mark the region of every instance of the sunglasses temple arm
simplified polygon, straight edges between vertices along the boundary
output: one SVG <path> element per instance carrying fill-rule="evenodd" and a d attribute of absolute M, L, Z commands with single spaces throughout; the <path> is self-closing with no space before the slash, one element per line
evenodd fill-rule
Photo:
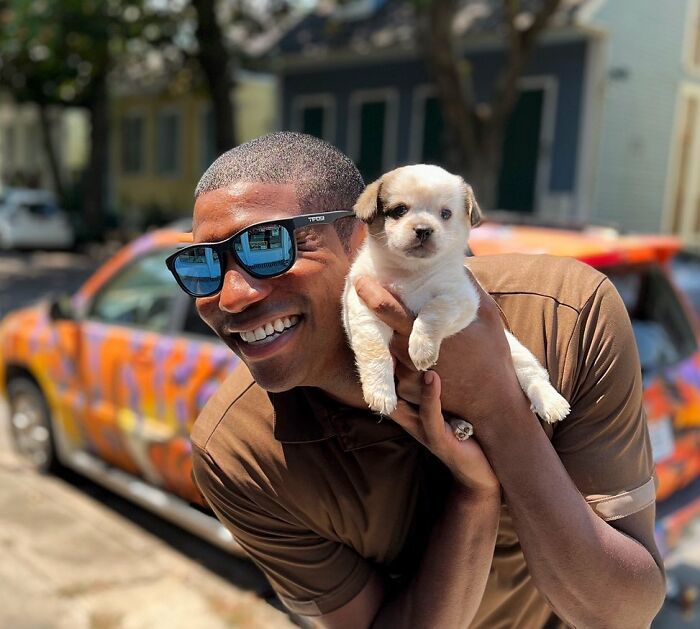
<path fill-rule="evenodd" d="M 305 215 L 292 218 L 294 230 L 309 225 L 330 224 L 339 219 L 354 216 L 354 212 L 342 210 L 343 211 L 334 211 L 310 215 Z"/>

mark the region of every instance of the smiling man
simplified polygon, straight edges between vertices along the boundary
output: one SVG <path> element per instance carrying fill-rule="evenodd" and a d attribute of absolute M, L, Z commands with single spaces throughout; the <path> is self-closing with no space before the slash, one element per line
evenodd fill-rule
<path fill-rule="evenodd" d="M 406 340 L 413 319 L 388 291 L 367 280 L 355 285 L 363 300 L 396 331 L 393 346 L 401 405 L 392 421 L 370 414 L 364 402 L 340 319 L 340 297 L 352 257 L 365 236 L 365 227 L 348 213 L 364 186 L 351 160 L 325 142 L 300 134 L 283 132 L 265 136 L 229 151 L 211 165 L 196 190 L 192 244 L 167 261 L 183 289 L 196 297 L 200 315 L 244 362 L 223 384 L 199 416 L 192 433 L 194 478 L 212 509 L 266 575 L 284 603 L 298 614 L 316 617 L 326 627 L 550 627 L 566 624 L 582 627 L 647 627 L 664 599 L 663 571 L 653 537 L 654 495 L 651 455 L 643 412 L 639 363 L 629 320 L 617 293 L 603 275 L 575 261 L 535 256 L 473 257 L 469 267 L 485 290 L 476 323 L 444 342 L 436 372 L 416 374 L 406 357 Z M 540 425 L 518 385 L 503 332 L 503 320 L 548 369 L 555 385 L 572 404 L 571 416 L 555 427 Z M 475 438 L 459 443 L 443 420 L 441 408 L 474 424 Z"/>

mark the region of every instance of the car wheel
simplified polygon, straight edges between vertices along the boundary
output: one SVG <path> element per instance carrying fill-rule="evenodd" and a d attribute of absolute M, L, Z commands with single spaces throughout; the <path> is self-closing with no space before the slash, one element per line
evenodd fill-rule
<path fill-rule="evenodd" d="M 56 454 L 48 407 L 40 389 L 31 379 L 21 377 L 10 380 L 7 387 L 10 411 L 10 431 L 15 448 L 19 455 L 37 470 L 43 472 L 54 472 L 60 467 Z"/>

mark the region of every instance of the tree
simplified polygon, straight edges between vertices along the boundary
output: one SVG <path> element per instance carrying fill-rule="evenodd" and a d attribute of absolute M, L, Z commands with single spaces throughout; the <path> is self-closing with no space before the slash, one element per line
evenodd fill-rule
<path fill-rule="evenodd" d="M 177 28 L 176 2 L 158 10 L 158 4 L 147 0 L 64 0 L 57 2 L 46 0 L 6 0 L 0 4 L 0 82 L 19 102 L 32 102 L 38 104 L 44 141 L 57 192 L 62 195 L 63 185 L 45 111 L 49 105 L 85 107 L 89 113 L 91 130 L 89 159 L 83 210 L 87 234 L 94 237 L 101 233 L 105 208 L 109 149 L 108 78 L 117 64 L 130 57 L 143 56 L 146 49 L 154 49 L 171 43 Z"/>
<path fill-rule="evenodd" d="M 256 36 L 274 29 L 295 9 L 295 0 L 232 0 L 225 2 L 214 0 L 191 0 L 197 23 L 195 34 L 197 41 L 196 57 L 205 79 L 211 100 L 214 116 L 216 147 L 218 153 L 222 153 L 236 145 L 237 138 L 232 95 L 236 86 L 235 71 L 250 56 L 246 45 Z"/>
<path fill-rule="evenodd" d="M 518 99 L 518 81 L 527 65 L 531 61 L 538 39 L 561 4 L 561 0 L 542 0 L 529 14 L 524 11 L 520 0 L 501 0 L 502 24 L 506 46 L 505 57 L 502 67 L 494 82 L 488 103 L 480 103 L 476 100 L 470 63 L 460 54 L 453 32 L 453 23 L 459 0 L 413 0 L 417 12 L 420 42 L 424 59 L 434 81 L 446 128 L 445 134 L 448 163 L 452 169 L 463 174 L 472 182 L 479 197 L 486 206 L 495 207 L 504 138 L 507 125 Z"/>

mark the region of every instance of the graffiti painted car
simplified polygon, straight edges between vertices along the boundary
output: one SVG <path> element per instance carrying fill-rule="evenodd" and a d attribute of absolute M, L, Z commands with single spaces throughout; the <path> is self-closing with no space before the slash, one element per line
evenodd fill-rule
<path fill-rule="evenodd" d="M 207 399 L 239 361 L 198 318 L 193 301 L 178 288 L 163 262 L 179 243 L 188 242 L 192 236 L 172 229 L 147 234 L 118 253 L 69 298 L 50 300 L 8 315 L 0 325 L 0 389 L 9 401 L 12 431 L 19 450 L 39 468 L 50 469 L 60 464 L 73 468 L 229 550 L 237 551 L 231 536 L 208 512 L 192 481 L 189 434 L 193 422 Z M 645 399 L 657 468 L 659 500 L 663 503 L 700 477 L 700 355 L 689 312 L 673 285 L 668 266 L 680 247 L 676 240 L 658 237 L 621 237 L 609 231 L 580 232 L 486 224 L 473 232 L 471 243 L 475 254 L 516 252 L 570 255 L 596 266 L 611 277 L 627 305 L 639 347 L 645 386 Z M 669 545 L 690 512 L 685 508 L 659 523 L 660 542 Z"/>
<path fill-rule="evenodd" d="M 0 386 L 9 401 L 12 434 L 19 448 L 38 468 L 51 469 L 61 464 L 74 469 L 226 548 L 235 548 L 229 533 L 205 512 L 203 502 L 192 481 L 189 433 L 197 413 L 238 360 L 198 318 L 191 299 L 178 288 L 163 260 L 188 236 L 176 231 L 160 231 L 145 236 L 124 249 L 98 270 L 73 297 L 49 301 L 9 314 L 0 325 Z"/>
<path fill-rule="evenodd" d="M 692 308 L 692 287 L 698 284 L 687 255 L 679 253 L 681 242 L 673 238 L 658 236 L 621 236 L 612 229 L 597 228 L 580 231 L 488 223 L 473 232 L 471 246 L 476 255 L 512 252 L 568 255 L 588 263 L 605 273 L 616 287 L 626 305 L 638 346 L 644 386 L 644 400 L 656 467 L 657 489 L 657 537 L 663 552 L 674 546 L 685 526 L 700 514 L 700 500 L 695 499 L 700 481 L 700 360 L 698 319 Z"/>

